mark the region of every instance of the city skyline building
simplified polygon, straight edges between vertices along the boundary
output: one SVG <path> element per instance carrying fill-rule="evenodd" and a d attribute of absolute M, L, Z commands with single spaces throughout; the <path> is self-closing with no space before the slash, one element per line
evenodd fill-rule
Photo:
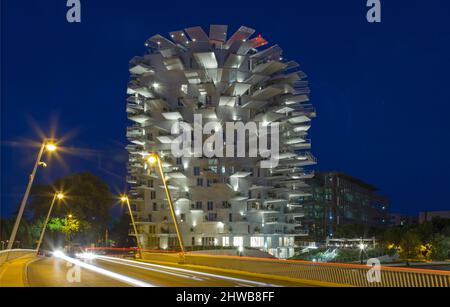
<path fill-rule="evenodd" d="M 256 30 L 242 26 L 228 38 L 226 25 L 211 25 L 208 36 L 200 26 L 170 33 L 170 39 L 157 34 L 146 41 L 147 53 L 130 61 L 130 81 L 128 85 L 127 113 L 131 123 L 127 130 L 129 159 L 127 181 L 130 185 L 130 199 L 138 227 L 139 239 L 145 249 L 176 249 L 178 244 L 161 179 L 154 169 L 145 162 L 149 153 L 157 153 L 162 159 L 184 244 L 188 249 L 196 247 L 251 248 L 263 250 L 279 258 L 293 257 L 296 238 L 308 235 L 301 221 L 304 215 L 300 199 L 310 195 L 304 180 L 315 175 L 304 168 L 316 164 L 316 158 L 310 153 L 311 143 L 307 136 L 316 111 L 309 103 L 310 92 L 306 74 L 299 70 L 298 62 L 285 60 L 279 45 L 265 46 L 269 43 L 260 35 L 253 36 Z M 225 123 L 236 122 L 261 124 L 272 128 L 277 126 L 279 130 L 277 139 L 279 150 L 276 156 L 277 163 L 262 167 L 268 160 L 260 156 L 230 157 L 197 157 L 193 155 L 175 156 L 171 148 L 177 136 L 172 134 L 174 125 L 185 123 L 193 127 L 195 115 L 201 115 L 204 123 L 217 123 L 216 131 L 222 131 Z M 223 144 L 227 147 L 237 145 L 241 136 L 245 139 L 247 153 L 258 135 L 244 131 L 235 131 L 234 144 Z M 276 145 L 270 143 L 268 149 Z"/>
<path fill-rule="evenodd" d="M 389 226 L 391 222 L 389 214 L 390 203 L 388 198 L 379 194 L 378 188 L 362 180 L 342 172 L 333 171 L 331 172 L 316 172 L 314 178 L 306 180 L 310 188 L 311 196 L 304 197 L 302 202 L 305 214 L 303 221 L 309 233 L 308 239 L 314 241 L 324 241 L 327 237 L 333 238 L 338 227 L 346 224 L 363 225 L 369 228 L 383 229 Z"/>

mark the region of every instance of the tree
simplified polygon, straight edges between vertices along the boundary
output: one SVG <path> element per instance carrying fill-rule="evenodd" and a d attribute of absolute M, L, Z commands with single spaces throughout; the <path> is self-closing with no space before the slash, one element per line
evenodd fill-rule
<path fill-rule="evenodd" d="M 355 238 L 368 237 L 372 235 L 373 235 L 373 230 L 369 227 L 365 225 L 359 224 L 341 224 L 336 227 L 335 237 L 340 238 Z"/>
<path fill-rule="evenodd" d="M 30 209 L 34 221 L 44 217 L 47 213 L 53 196 L 56 191 L 62 191 L 66 194 L 66 198 L 60 203 L 55 205 L 52 215 L 54 217 L 64 218 L 71 214 L 76 217 L 82 227 L 78 233 L 83 235 L 75 237 L 81 244 L 96 243 L 102 239 L 111 217 L 110 216 L 110 209 L 114 203 L 114 199 L 107 184 L 100 178 L 88 172 L 82 172 L 69 175 L 57 180 L 50 185 L 40 185 L 35 187 L 32 191 Z M 75 238 L 70 235 L 70 239 Z"/>
<path fill-rule="evenodd" d="M 395 246 L 399 246 L 402 239 L 405 234 L 408 230 L 408 228 L 403 226 L 398 226 L 386 230 L 380 237 L 380 239 L 385 245 L 389 245 L 393 244 Z"/>
<path fill-rule="evenodd" d="M 428 221 L 421 224 L 416 227 L 416 231 L 418 235 L 422 241 L 423 242 L 427 243 L 432 241 L 434 232 L 433 227 L 434 229 L 433 222 Z"/>
<path fill-rule="evenodd" d="M 129 215 L 122 213 L 119 218 L 115 221 L 114 222 L 111 230 L 111 238 L 115 243 L 117 246 L 128 247 L 132 246 L 136 246 L 136 240 L 128 234 L 131 226 L 130 225 L 130 219 Z"/>
<path fill-rule="evenodd" d="M 421 258 L 421 247 L 422 243 L 419 236 L 415 230 L 410 230 L 406 232 L 406 233 L 403 237 L 400 242 L 400 257 L 407 260 L 410 259 L 417 259 Z"/>
<path fill-rule="evenodd" d="M 439 234 L 435 235 L 435 236 L 431 245 L 431 256 L 430 254 L 431 259 L 436 261 L 439 260 L 444 260 L 449 259 L 450 255 L 450 237 L 443 235 Z"/>
<path fill-rule="evenodd" d="M 67 242 L 70 243 L 74 234 L 89 229 L 90 225 L 73 217 L 73 215 L 69 215 L 68 217 L 62 218 L 52 218 L 48 226 L 51 231 L 57 231 L 63 233 Z"/>
<path fill-rule="evenodd" d="M 14 246 L 16 248 L 33 248 L 38 238 L 38 236 L 34 230 L 33 226 L 27 219 L 22 219 L 22 220 L 19 226 L 16 238 L 16 242 Z M 12 229 L 15 222 L 15 218 L 9 219 L 0 219 L 0 241 L 6 242 L 9 238 L 11 234 Z M 5 243 L 2 244 L 5 245 Z"/>

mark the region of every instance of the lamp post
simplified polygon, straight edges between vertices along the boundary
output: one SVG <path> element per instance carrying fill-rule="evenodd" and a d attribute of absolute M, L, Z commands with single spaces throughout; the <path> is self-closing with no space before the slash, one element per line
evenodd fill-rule
<path fill-rule="evenodd" d="M 360 259 L 361 265 L 364 264 L 363 258 L 364 256 L 363 254 L 365 251 L 366 246 L 365 245 L 363 239 L 361 239 L 361 241 L 358 247 L 359 247 L 360 251 Z"/>
<path fill-rule="evenodd" d="M 121 197 L 121 201 L 122 203 L 126 203 L 129 210 L 129 212 L 131 219 L 135 235 L 138 247 L 139 253 L 139 257 L 141 258 L 143 257 L 142 253 L 142 249 L 140 241 L 138 237 L 137 227 L 136 226 L 134 218 L 129 199 L 127 195 L 122 195 Z"/>
<path fill-rule="evenodd" d="M 36 173 L 38 166 L 41 165 L 45 166 L 46 164 L 41 161 L 42 156 L 45 150 L 49 152 L 54 152 L 57 148 L 54 142 L 48 139 L 44 139 L 37 157 L 36 161 L 29 179 L 28 185 L 20 206 L 18 214 L 8 243 L 7 249 L 9 250 L 13 248 L 13 244 L 15 240 L 20 223 L 29 195 Z"/>
<path fill-rule="evenodd" d="M 48 222 L 50 217 L 55 203 L 57 199 L 61 201 L 64 197 L 65 196 L 61 193 L 55 193 L 50 206 L 46 219 L 43 226 L 39 240 L 37 245 L 36 252 L 37 256 L 39 253 L 40 247 L 42 243 L 43 238 L 47 227 Z"/>
<path fill-rule="evenodd" d="M 184 259 L 185 251 L 181 234 L 177 220 L 169 189 L 168 188 L 165 175 L 164 174 L 162 166 L 162 162 L 160 156 L 154 153 L 153 153 L 147 158 L 147 162 L 151 165 L 153 165 L 157 164 L 158 166 L 159 172 L 161 176 L 165 190 L 169 205 L 169 206 L 177 235 L 177 236 L 181 250 L 181 255 L 183 260 Z"/>

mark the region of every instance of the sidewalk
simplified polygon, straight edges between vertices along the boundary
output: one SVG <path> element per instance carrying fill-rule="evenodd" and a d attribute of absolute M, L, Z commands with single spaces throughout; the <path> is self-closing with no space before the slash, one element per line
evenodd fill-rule
<path fill-rule="evenodd" d="M 26 272 L 26 267 L 28 263 L 36 257 L 25 256 L 27 257 L 18 258 L 11 261 L 5 263 L 0 266 L 0 287 L 27 287 Z"/>

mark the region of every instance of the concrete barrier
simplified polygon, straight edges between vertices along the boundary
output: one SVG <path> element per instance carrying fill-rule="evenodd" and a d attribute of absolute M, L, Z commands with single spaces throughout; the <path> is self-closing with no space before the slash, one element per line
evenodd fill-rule
<path fill-rule="evenodd" d="M 144 260 L 157 261 L 175 263 L 179 263 L 181 259 L 178 253 L 150 253 L 144 252 L 143 254 L 143 258 Z"/>
<path fill-rule="evenodd" d="M 444 271 L 404 268 L 384 267 L 374 268 L 364 265 L 333 263 L 322 263 L 303 261 L 230 256 L 205 255 L 186 253 L 184 260 L 185 264 L 252 273 L 262 275 L 273 278 L 288 279 L 307 280 L 359 287 L 450 287 L 450 271 Z M 144 260 L 177 263 L 181 260 L 179 254 L 144 253 Z"/>

